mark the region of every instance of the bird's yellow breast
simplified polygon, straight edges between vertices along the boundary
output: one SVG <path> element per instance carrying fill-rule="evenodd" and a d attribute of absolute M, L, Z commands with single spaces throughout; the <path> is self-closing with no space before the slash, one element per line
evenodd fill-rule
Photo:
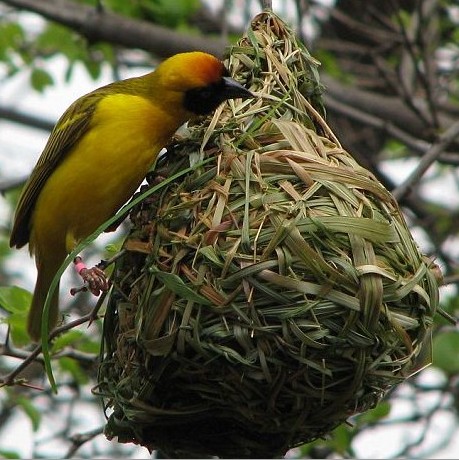
<path fill-rule="evenodd" d="M 46 247 L 51 242 L 56 245 L 65 245 L 67 252 L 72 249 L 74 242 L 86 237 L 111 216 L 130 198 L 145 176 L 158 154 L 162 146 L 166 144 L 183 120 L 178 119 L 159 109 L 148 100 L 139 96 L 124 94 L 107 95 L 99 101 L 91 120 L 90 127 L 47 180 L 37 200 L 33 217 L 31 241 L 34 248 Z"/>

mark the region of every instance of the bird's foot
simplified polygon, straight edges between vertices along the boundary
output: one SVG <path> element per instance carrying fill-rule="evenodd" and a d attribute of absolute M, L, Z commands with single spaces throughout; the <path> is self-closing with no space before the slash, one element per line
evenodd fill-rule
<path fill-rule="evenodd" d="M 83 286 L 79 288 L 72 288 L 70 292 L 72 296 L 77 293 L 89 290 L 93 295 L 98 296 L 101 292 L 105 292 L 109 289 L 110 285 L 105 273 L 102 269 L 97 266 L 88 269 L 83 262 L 81 257 L 77 256 L 74 260 L 75 268 L 77 272 L 82 278 L 84 282 Z"/>

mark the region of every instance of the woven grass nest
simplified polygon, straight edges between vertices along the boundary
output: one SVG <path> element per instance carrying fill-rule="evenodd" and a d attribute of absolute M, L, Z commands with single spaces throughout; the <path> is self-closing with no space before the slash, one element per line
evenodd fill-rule
<path fill-rule="evenodd" d="M 256 17 L 246 35 L 232 48 L 227 62 L 233 75 L 257 95 L 253 100 L 228 102 L 211 117 L 187 128 L 157 165 L 155 183 L 195 164 L 192 170 L 165 185 L 131 212 L 134 228 L 124 244 L 127 254 L 116 264 L 114 289 L 105 316 L 104 347 L 97 390 L 104 398 L 109 415 L 105 435 L 159 450 L 171 457 L 273 457 L 282 455 L 290 448 L 323 436 L 354 414 L 373 408 L 388 390 L 412 374 L 419 366 L 417 359 L 429 331 L 438 302 L 438 283 L 431 263 L 419 251 L 391 194 L 344 150 L 324 120 L 316 62 L 280 19 L 267 11 Z"/>

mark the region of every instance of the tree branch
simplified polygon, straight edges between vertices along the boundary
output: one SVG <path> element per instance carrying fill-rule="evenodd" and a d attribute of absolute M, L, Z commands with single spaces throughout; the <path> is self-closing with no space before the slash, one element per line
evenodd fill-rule
<path fill-rule="evenodd" d="M 16 8 L 32 11 L 50 20 L 55 21 L 72 29 L 84 36 L 90 41 L 106 41 L 123 46 L 144 49 L 162 57 L 166 57 L 176 53 L 196 49 L 207 51 L 219 56 L 223 54 L 226 43 L 222 40 L 218 40 L 178 33 L 167 28 L 155 25 L 145 21 L 125 17 L 106 10 L 102 10 L 83 4 L 68 0 L 0 0 L 0 2 Z M 397 97 L 389 97 L 379 94 L 344 85 L 335 79 L 322 74 L 322 79 L 327 89 L 326 93 L 339 102 L 373 115 L 395 126 L 403 126 L 403 130 L 417 138 L 432 141 L 434 134 L 424 122 Z M 440 117 L 440 126 L 450 126 L 454 121 L 450 116 L 444 115 Z M 415 102 L 426 105 L 424 101 L 420 99 Z"/>
<path fill-rule="evenodd" d="M 341 102 L 333 97 L 330 92 L 330 95 L 325 94 L 325 106 L 335 112 L 343 116 L 348 117 L 365 125 L 384 130 L 390 135 L 401 142 L 414 151 L 420 153 L 426 152 L 430 145 L 429 143 L 417 137 L 412 136 L 386 119 L 378 117 L 371 112 L 364 111 L 359 108 L 358 109 L 359 103 L 350 105 L 344 102 Z M 410 119 L 408 117 L 407 123 Z"/>
<path fill-rule="evenodd" d="M 30 127 L 50 132 L 54 126 L 54 122 L 48 121 L 36 116 L 30 115 L 23 112 L 19 112 L 12 108 L 8 107 L 0 106 L 0 119 L 3 119 L 20 124 Z"/>
<path fill-rule="evenodd" d="M 1 0 L 0 2 L 18 9 L 34 12 L 52 21 L 57 22 L 74 30 L 86 38 L 90 42 L 104 41 L 130 48 L 139 48 L 151 52 L 160 57 L 166 57 L 181 52 L 196 50 L 205 51 L 221 57 L 224 53 L 226 43 L 219 39 L 190 35 L 176 32 L 164 27 L 152 24 L 146 21 L 128 18 L 106 10 L 100 10 L 94 7 L 68 0 Z"/>
<path fill-rule="evenodd" d="M 418 115 L 408 108 L 404 102 L 398 97 L 389 97 L 385 95 L 359 89 L 356 87 L 343 84 L 337 80 L 322 74 L 322 81 L 326 87 L 325 95 L 329 94 L 337 101 L 343 103 L 367 113 L 371 114 L 396 126 L 403 126 L 403 130 L 415 137 L 426 139 L 432 140 L 434 132 L 430 132 L 429 127 L 420 119 Z M 454 123 L 454 119 L 446 115 L 440 115 L 440 126 L 449 126 Z M 423 101 L 419 100 L 419 104 L 424 103 Z"/>
<path fill-rule="evenodd" d="M 71 436 L 70 440 L 72 443 L 66 454 L 64 458 L 74 458 L 76 453 L 81 446 L 90 441 L 104 432 L 104 426 L 101 426 L 94 429 L 84 433 L 78 433 Z"/>
<path fill-rule="evenodd" d="M 42 351 L 42 344 L 37 344 L 35 348 L 29 353 L 23 355 L 24 359 L 16 368 L 6 375 L 0 378 L 0 388 L 4 386 L 11 386 L 16 384 L 28 385 L 23 382 L 17 382 L 16 379 L 21 372 L 33 362 L 38 359 L 42 360 L 40 355 Z M 49 334 L 49 341 L 51 342 L 54 338 L 63 333 L 85 323 L 90 323 L 96 319 L 96 312 L 100 307 L 102 299 L 106 296 L 102 296 L 95 307 L 87 314 L 77 319 L 56 328 Z M 88 360 L 88 355 L 84 353 L 82 355 L 78 354 L 80 360 L 81 359 Z M 60 356 L 58 355 L 53 356 L 53 360 L 66 355 L 63 352 Z M 4 345 L 2 352 L 8 354 Z M 69 356 L 74 358 L 78 355 L 74 354 Z"/>
<path fill-rule="evenodd" d="M 399 200 L 409 193 L 411 189 L 433 163 L 437 160 L 439 156 L 459 135 L 459 122 L 456 122 L 447 129 L 443 134 L 439 136 L 438 142 L 432 145 L 428 152 L 422 157 L 417 167 L 404 182 L 393 191 L 395 198 Z"/>

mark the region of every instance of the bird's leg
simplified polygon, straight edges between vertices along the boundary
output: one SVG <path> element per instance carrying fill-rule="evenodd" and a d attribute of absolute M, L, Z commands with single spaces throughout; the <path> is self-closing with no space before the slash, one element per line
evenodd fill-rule
<path fill-rule="evenodd" d="M 76 271 L 82 278 L 85 284 L 82 288 L 72 288 L 70 292 L 72 296 L 79 292 L 89 290 L 93 295 L 98 296 L 102 292 L 104 292 L 108 290 L 110 286 L 105 273 L 98 265 L 88 269 L 83 262 L 81 256 L 76 256 L 73 262 L 75 266 Z"/>

